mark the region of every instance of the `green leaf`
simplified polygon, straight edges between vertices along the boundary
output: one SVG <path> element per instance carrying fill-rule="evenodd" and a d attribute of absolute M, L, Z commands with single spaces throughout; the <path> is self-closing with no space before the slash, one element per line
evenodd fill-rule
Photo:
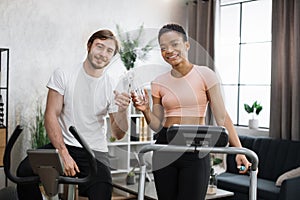
<path fill-rule="evenodd" d="M 247 113 L 252 113 L 254 110 L 253 105 L 251 108 L 248 104 L 244 104 L 244 108 Z"/>
<path fill-rule="evenodd" d="M 252 106 L 254 108 L 258 107 L 257 106 L 257 101 L 255 101 Z"/>
<path fill-rule="evenodd" d="M 131 171 L 128 173 L 128 176 L 135 176 L 135 172 Z"/>
<path fill-rule="evenodd" d="M 111 136 L 109 140 L 111 142 L 115 142 L 116 140 L 116 138 L 112 136 Z"/>
<path fill-rule="evenodd" d="M 251 113 L 255 113 L 256 115 L 260 115 L 259 114 L 261 111 L 263 107 L 262 107 L 259 102 L 258 104 L 256 100 L 252 105 L 251 108 L 248 104 L 244 104 L 244 108 L 246 112 Z"/>
<path fill-rule="evenodd" d="M 47 144 L 51 142 L 50 141 L 47 135 L 46 130 L 44 124 L 44 113 L 41 105 L 38 105 L 36 109 L 36 113 L 35 120 L 34 122 L 30 123 L 29 128 L 30 133 L 31 131 L 32 141 L 32 148 L 38 148 Z"/>
<path fill-rule="evenodd" d="M 137 59 L 143 59 L 146 57 L 147 53 L 153 49 L 153 42 L 154 42 L 156 38 L 153 39 L 148 42 L 145 46 L 141 47 L 140 46 L 141 41 L 140 41 L 144 30 L 144 26 L 143 24 L 140 26 L 136 37 L 132 39 L 132 38 L 129 32 L 126 33 L 125 38 L 123 36 L 122 31 L 119 25 L 117 23 L 116 27 L 119 37 L 121 43 L 120 56 L 123 63 L 127 70 L 134 67 L 134 65 Z M 138 56 L 137 54 L 137 50 L 141 50 L 141 52 L 138 52 Z"/>
<path fill-rule="evenodd" d="M 261 111 L 262 109 L 262 106 L 258 105 L 256 108 L 256 113 L 258 116 Z"/>
<path fill-rule="evenodd" d="M 213 161 L 213 165 L 217 165 L 223 162 L 223 160 L 219 158 L 214 158 Z"/>

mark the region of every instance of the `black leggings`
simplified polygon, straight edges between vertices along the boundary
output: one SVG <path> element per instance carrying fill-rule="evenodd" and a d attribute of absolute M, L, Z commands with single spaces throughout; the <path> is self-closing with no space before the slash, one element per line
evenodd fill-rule
<path fill-rule="evenodd" d="M 188 153 L 160 152 L 158 151 L 153 154 L 153 171 L 155 183 L 157 194 L 159 200 L 204 200 L 206 195 L 209 180 L 210 164 L 210 159 L 209 154 L 205 155 L 197 153 Z M 157 143 L 162 144 L 166 144 L 165 136 L 167 128 L 163 128 L 158 134 Z"/>
<path fill-rule="evenodd" d="M 112 187 L 112 183 L 111 174 L 108 166 L 103 164 L 97 160 L 97 170 L 98 168 L 97 175 L 90 182 L 83 184 L 79 184 L 79 194 L 87 197 L 91 200 L 111 200 Z M 89 165 L 86 152 L 84 152 L 82 148 L 71 146 L 67 146 L 69 152 L 75 161 L 79 168 L 80 172 L 77 177 L 85 177 L 89 172 Z M 18 184 L 17 189 L 19 200 L 26 200 L 30 199 L 39 200 L 43 200 L 39 189 L 38 184 Z M 17 170 L 17 175 L 21 177 L 32 176 L 33 172 L 29 163 L 28 157 L 26 157 L 20 164 Z M 47 149 L 51 149 L 54 147 L 50 144 L 41 148 Z"/>

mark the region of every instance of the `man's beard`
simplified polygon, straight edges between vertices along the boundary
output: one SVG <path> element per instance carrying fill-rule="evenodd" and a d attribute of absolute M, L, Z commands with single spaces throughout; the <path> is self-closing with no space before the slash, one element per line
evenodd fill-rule
<path fill-rule="evenodd" d="M 101 57 L 97 58 L 94 56 L 92 58 L 91 54 L 89 57 L 89 61 L 91 65 L 94 69 L 102 69 L 106 67 L 106 66 L 110 63 L 106 61 L 102 58 L 104 57 L 99 56 Z M 100 59 L 102 61 L 99 63 L 96 61 L 98 60 Z"/>

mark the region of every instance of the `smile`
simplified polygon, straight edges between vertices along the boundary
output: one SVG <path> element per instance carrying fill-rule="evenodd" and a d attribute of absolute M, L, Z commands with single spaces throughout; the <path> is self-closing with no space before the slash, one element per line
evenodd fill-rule
<path fill-rule="evenodd" d="M 173 54 L 175 55 L 167 56 L 165 57 L 168 59 L 176 59 L 178 55 L 179 54 Z"/>
<path fill-rule="evenodd" d="M 99 57 L 95 57 L 96 61 L 99 62 L 106 62 L 104 58 Z"/>

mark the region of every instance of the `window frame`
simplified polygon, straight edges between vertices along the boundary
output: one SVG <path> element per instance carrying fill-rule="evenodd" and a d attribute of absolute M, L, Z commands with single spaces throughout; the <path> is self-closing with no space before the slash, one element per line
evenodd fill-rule
<path fill-rule="evenodd" d="M 243 108 L 245 103 L 252 104 L 252 102 L 241 102 L 241 90 L 245 87 L 249 86 L 254 87 L 263 87 L 268 88 L 269 93 L 271 90 L 271 47 L 270 50 L 270 58 L 269 63 L 270 61 L 269 78 L 269 83 L 243 83 L 241 79 L 241 70 L 242 48 L 248 45 L 263 43 L 271 46 L 272 42 L 270 36 L 270 40 L 246 42 L 242 41 L 242 32 L 243 28 L 242 24 L 243 16 L 243 8 L 246 3 L 252 2 L 256 2 L 259 0 L 219 0 L 219 16 L 221 16 L 222 7 L 229 6 L 234 6 L 239 5 L 239 24 L 238 53 L 237 57 L 238 57 L 238 64 L 237 83 L 221 83 L 221 88 L 227 88 L 231 87 L 233 88 L 237 88 L 236 95 L 235 104 L 237 104 L 233 114 L 229 112 L 230 116 L 234 116 L 233 122 L 235 126 L 247 127 L 249 125 L 244 123 L 246 123 L 244 117 L 242 120 L 245 122 L 241 122 L 241 115 L 245 115 L 246 111 Z M 216 35 L 216 44 L 217 44 L 216 48 L 218 48 L 216 52 L 216 70 L 218 73 L 218 65 L 220 53 L 221 46 L 225 47 L 220 44 L 221 30 L 220 25 L 221 27 L 221 20 L 219 19 L 216 30 L 220 30 Z M 262 105 L 265 111 L 268 118 L 269 119 L 265 121 L 265 125 L 268 120 L 268 125 L 261 126 L 258 128 L 268 129 L 269 127 L 270 116 L 268 111 L 270 111 L 270 100 L 267 105 Z M 272 22 L 270 20 L 270 31 Z M 229 106 L 225 103 L 226 109 Z M 235 45 L 233 42 L 231 45 Z M 220 67 L 221 65 L 223 63 L 220 63 Z M 240 113 L 244 111 L 245 113 Z"/>

